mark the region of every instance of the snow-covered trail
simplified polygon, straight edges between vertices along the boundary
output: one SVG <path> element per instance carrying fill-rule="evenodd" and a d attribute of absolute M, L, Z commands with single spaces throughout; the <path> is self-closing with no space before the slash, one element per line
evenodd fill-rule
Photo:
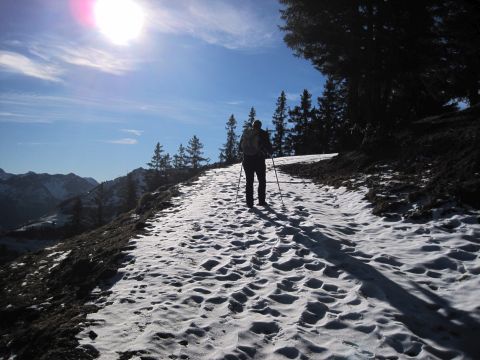
<path fill-rule="evenodd" d="M 268 169 L 267 200 L 272 207 L 248 209 L 244 205 L 243 180 L 238 202 L 234 203 L 240 164 L 229 168 L 210 170 L 192 185 L 181 187 L 182 194 L 173 202 L 179 205 L 160 212 L 151 223 L 150 234 L 131 240 L 130 263 L 120 270 L 122 277 L 98 303 L 104 308 L 88 317 L 91 322 L 79 336 L 81 344 L 96 347 L 103 359 L 118 359 L 122 353 L 125 359 L 312 359 L 335 358 L 363 359 L 388 357 L 395 358 L 474 358 L 478 349 L 470 347 L 469 336 L 475 336 L 470 330 L 479 329 L 480 261 L 480 226 L 475 215 L 454 215 L 449 219 L 421 224 L 387 220 L 372 215 L 362 193 L 324 187 L 278 172 L 286 208 L 281 206 L 273 169 Z M 319 156 L 276 159 L 278 163 L 318 160 Z"/>

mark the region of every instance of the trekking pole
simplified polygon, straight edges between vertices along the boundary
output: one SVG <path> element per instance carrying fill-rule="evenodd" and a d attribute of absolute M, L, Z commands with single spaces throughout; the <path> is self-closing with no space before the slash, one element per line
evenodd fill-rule
<path fill-rule="evenodd" d="M 239 188 L 240 186 L 240 182 L 242 174 L 243 165 L 243 161 L 239 164 L 241 164 L 240 169 L 240 171 L 238 183 L 236 193 L 235 204 L 237 201 Z"/>
<path fill-rule="evenodd" d="M 273 153 L 271 156 L 271 158 L 275 174 L 278 187 L 281 200 L 283 207 L 285 207 L 285 204 L 284 204 L 282 195 L 280 187 L 277 173 L 273 157 Z"/>

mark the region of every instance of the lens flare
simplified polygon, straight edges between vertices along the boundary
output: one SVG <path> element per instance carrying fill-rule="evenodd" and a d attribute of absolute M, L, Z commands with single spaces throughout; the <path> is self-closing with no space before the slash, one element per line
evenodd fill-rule
<path fill-rule="evenodd" d="M 126 45 L 132 40 L 138 37 L 142 30 L 144 23 L 144 13 L 142 9 L 138 4 L 131 0 L 97 0 L 94 7 L 94 12 L 95 22 L 100 31 L 112 42 L 119 45 Z"/>
<path fill-rule="evenodd" d="M 69 2 L 70 6 L 70 10 L 75 20 L 82 25 L 86 27 L 95 27 L 95 20 L 93 16 L 94 0 L 70 0 Z"/>

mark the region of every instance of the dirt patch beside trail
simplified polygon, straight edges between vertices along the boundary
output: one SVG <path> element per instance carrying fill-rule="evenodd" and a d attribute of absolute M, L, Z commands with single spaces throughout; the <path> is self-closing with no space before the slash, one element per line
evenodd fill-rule
<path fill-rule="evenodd" d="M 403 216 L 413 219 L 429 219 L 436 208 L 444 212 L 456 211 L 456 207 L 480 209 L 480 105 L 476 106 L 463 111 L 420 120 L 407 129 L 397 134 L 386 143 L 370 143 L 360 151 L 341 154 L 331 159 L 309 164 L 294 164 L 282 166 L 282 170 L 292 175 L 309 178 L 320 183 L 335 186 L 345 186 L 349 188 L 367 187 L 369 191 L 366 197 L 374 206 L 373 212 L 378 215 L 389 216 Z"/>

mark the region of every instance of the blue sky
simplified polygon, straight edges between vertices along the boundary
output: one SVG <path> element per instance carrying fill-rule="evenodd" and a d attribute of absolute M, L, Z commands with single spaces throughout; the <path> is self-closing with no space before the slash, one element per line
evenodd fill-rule
<path fill-rule="evenodd" d="M 173 155 L 181 142 L 184 146 L 195 133 L 204 145 L 205 154 L 214 162 L 218 160 L 218 151 L 225 139 L 225 124 L 231 114 L 235 115 L 240 129 L 252 105 L 265 126 L 270 126 L 276 100 L 282 90 L 286 91 L 290 107 L 298 103 L 300 94 L 305 87 L 316 97 L 321 94 L 324 78 L 307 61 L 295 57 L 283 42 L 280 29 L 279 3 L 273 0 L 251 1 L 221 0 L 136 0 L 144 15 L 144 22 L 140 35 L 124 44 L 115 44 L 104 34 L 89 14 L 96 0 L 1 0 L 0 5 L 0 168 L 12 173 L 23 173 L 29 171 L 53 173 L 73 173 L 103 181 L 125 174 L 149 161 L 156 142 L 160 142 L 166 151 Z"/>

